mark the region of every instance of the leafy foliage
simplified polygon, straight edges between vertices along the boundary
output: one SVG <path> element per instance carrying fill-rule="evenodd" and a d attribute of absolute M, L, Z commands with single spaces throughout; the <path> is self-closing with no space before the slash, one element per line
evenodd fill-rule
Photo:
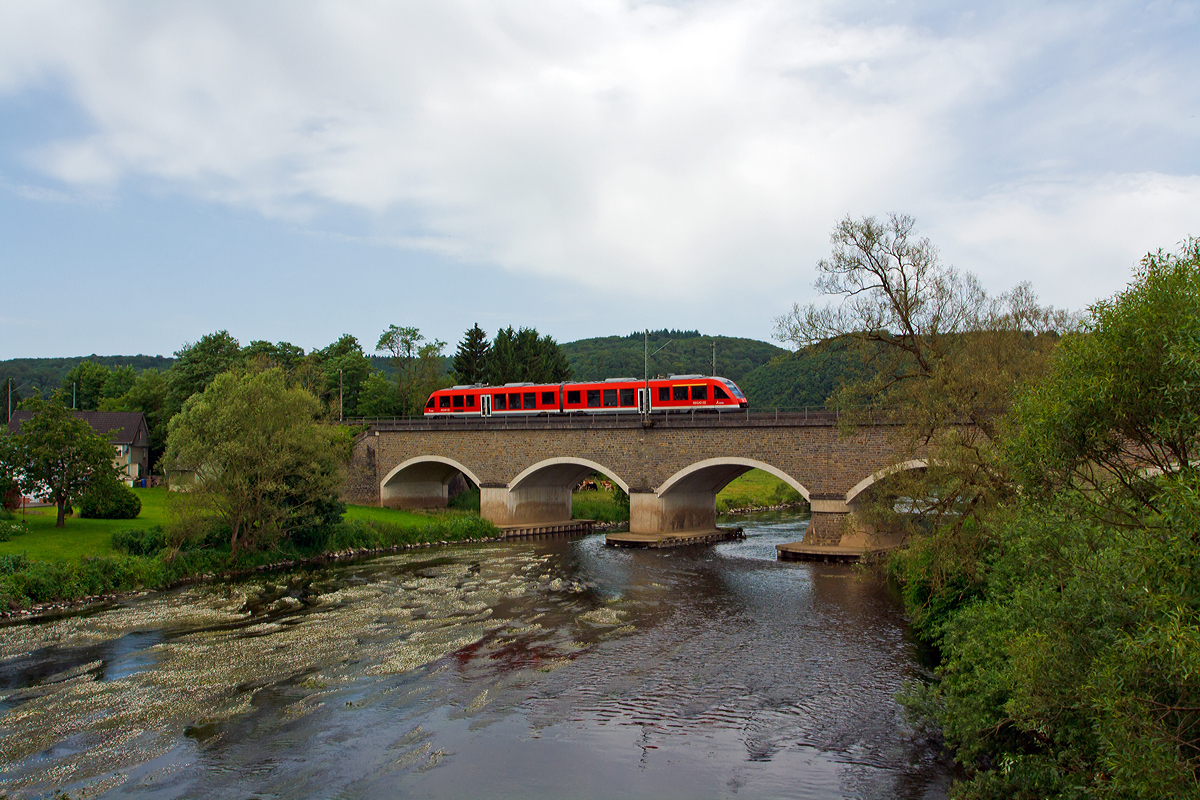
<path fill-rule="evenodd" d="M 144 529 L 128 529 L 117 531 L 112 534 L 112 545 L 115 550 L 129 555 L 140 556 L 152 556 L 167 548 L 167 533 L 160 525 Z"/>
<path fill-rule="evenodd" d="M 321 408 L 315 397 L 301 389 L 288 387 L 281 369 L 275 368 L 257 374 L 229 372 L 218 375 L 203 393 L 192 397 L 171 423 L 167 456 L 169 468 L 194 474 L 194 482 L 186 493 L 195 514 L 216 516 L 228 528 L 231 551 L 235 557 L 242 547 L 259 548 L 310 526 L 328 524 L 340 518 L 342 507 L 337 498 L 341 483 L 342 429 L 319 425 L 315 420 Z"/>
<path fill-rule="evenodd" d="M 113 449 L 110 443 L 95 433 L 88 423 L 73 416 L 70 410 L 58 402 L 46 403 L 40 400 L 33 400 L 34 416 L 23 424 L 14 444 L 17 448 L 21 486 L 25 492 L 50 498 L 58 508 L 56 527 L 64 527 L 66 508 L 71 498 L 80 495 L 92 480 L 115 472 L 112 465 Z"/>
<path fill-rule="evenodd" d="M 696 331 L 659 330 L 648 332 L 648 351 L 654 354 L 649 363 L 650 376 L 691 373 L 708 374 L 712 371 L 713 346 L 716 342 L 717 373 L 736 382 L 746 391 L 742 382 L 751 372 L 787 355 L 787 351 L 772 344 L 751 339 L 702 335 Z M 639 332 L 626 336 L 614 336 L 580 340 L 561 345 L 562 351 L 571 367 L 575 380 L 588 381 L 625 376 L 642 377 L 645 367 L 646 353 L 645 334 Z M 752 404 L 767 403 L 746 392 Z"/>
<path fill-rule="evenodd" d="M 226 329 L 205 336 L 193 344 L 186 344 L 175 353 L 176 359 L 168 374 L 169 395 L 172 407 L 177 410 L 193 395 L 204 391 L 217 375 L 242 365 L 244 358 L 238 342 Z"/>
<path fill-rule="evenodd" d="M 135 519 L 141 511 L 141 501 L 135 493 L 113 474 L 101 472 L 91 478 L 79 502 L 80 516 L 84 518 L 109 519 Z"/>
<path fill-rule="evenodd" d="M 962 798 L 1200 797 L 1200 471 L 1194 457 L 1200 434 L 1196 421 L 1195 377 L 1200 310 L 1200 254 L 1193 239 L 1176 255 L 1153 253 L 1145 259 L 1133 285 L 1112 300 L 1093 305 L 1083 333 L 1065 339 L 1047 375 L 1018 401 L 1000 453 L 1001 469 L 1021 478 L 1023 491 L 976 521 L 977 534 L 969 537 L 965 526 L 942 526 L 893 561 L 920 632 L 938 643 L 944 656 L 938 684 L 909 698 L 916 709 L 937 719 L 968 776 L 955 792 Z"/>

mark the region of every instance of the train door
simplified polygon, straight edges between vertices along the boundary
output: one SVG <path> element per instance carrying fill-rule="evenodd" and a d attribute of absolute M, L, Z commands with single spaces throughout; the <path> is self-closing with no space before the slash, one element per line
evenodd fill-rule
<path fill-rule="evenodd" d="M 480 413 L 482 417 L 490 417 L 492 414 L 492 397 L 490 393 L 484 393 L 480 395 Z"/>
<path fill-rule="evenodd" d="M 640 413 L 649 413 L 651 410 L 649 400 L 649 396 L 644 388 L 638 388 L 637 392 L 638 401 L 637 405 Z"/>

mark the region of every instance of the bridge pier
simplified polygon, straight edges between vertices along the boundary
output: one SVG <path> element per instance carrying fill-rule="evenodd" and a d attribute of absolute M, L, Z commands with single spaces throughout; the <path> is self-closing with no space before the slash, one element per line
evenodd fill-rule
<path fill-rule="evenodd" d="M 480 515 L 497 526 L 525 525 L 533 523 L 557 523 L 570 520 L 572 516 L 571 506 L 572 486 L 550 485 L 522 485 L 510 489 L 504 484 L 483 484 L 480 488 Z"/>
<path fill-rule="evenodd" d="M 630 491 L 630 533 L 643 534 L 669 533 L 687 531 L 711 531 L 716 529 L 715 493 L 711 491 L 673 491 L 660 496 L 652 490 L 635 490 Z"/>

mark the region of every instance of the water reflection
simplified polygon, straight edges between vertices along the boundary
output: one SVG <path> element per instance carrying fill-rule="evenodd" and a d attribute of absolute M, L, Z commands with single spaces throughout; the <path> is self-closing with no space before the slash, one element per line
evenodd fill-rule
<path fill-rule="evenodd" d="M 914 656 L 898 611 L 881 586 L 844 566 L 776 562 L 774 544 L 797 539 L 804 522 L 780 514 L 743 520 L 748 539 L 715 546 L 656 551 L 605 548 L 602 535 L 579 540 L 465 547 L 382 559 L 234 586 L 198 587 L 130 600 L 94 614 L 7 628 L 0 643 L 0 788 L 22 797 L 59 789 L 153 797 L 277 795 L 281 796 L 566 797 L 656 796 L 669 797 L 944 797 L 944 769 L 929 746 L 907 734 L 892 696 L 914 671 Z"/>

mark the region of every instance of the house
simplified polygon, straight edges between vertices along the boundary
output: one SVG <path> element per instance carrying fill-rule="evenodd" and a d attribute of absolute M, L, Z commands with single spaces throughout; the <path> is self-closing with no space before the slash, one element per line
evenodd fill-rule
<path fill-rule="evenodd" d="M 71 412 L 75 417 L 87 421 L 96 433 L 112 442 L 115 452 L 113 463 L 121 472 L 126 483 L 130 485 L 149 476 L 149 442 L 148 427 L 143 412 L 76 411 Z M 28 411 L 15 411 L 8 424 L 9 433 L 19 433 L 22 423 L 34 415 Z"/>

